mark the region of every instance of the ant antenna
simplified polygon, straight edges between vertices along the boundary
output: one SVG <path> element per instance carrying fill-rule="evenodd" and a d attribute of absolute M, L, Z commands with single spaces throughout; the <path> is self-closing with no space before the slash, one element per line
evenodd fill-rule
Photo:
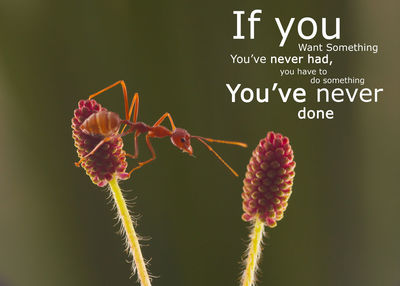
<path fill-rule="evenodd" d="M 237 178 L 238 176 L 238 174 L 233 169 L 233 168 L 228 165 L 217 152 L 213 150 L 211 146 L 204 141 L 206 141 L 220 143 L 235 145 L 246 148 L 247 146 L 247 144 L 239 142 L 231 141 L 220 140 L 208 138 L 197 136 L 190 136 L 198 140 L 208 148 L 208 150 L 212 152 Z"/>

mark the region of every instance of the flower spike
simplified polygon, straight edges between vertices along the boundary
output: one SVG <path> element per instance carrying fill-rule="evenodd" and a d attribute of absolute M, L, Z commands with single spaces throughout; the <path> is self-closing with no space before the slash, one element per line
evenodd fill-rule
<path fill-rule="evenodd" d="M 142 255 L 138 238 L 133 225 L 133 220 L 129 211 L 123 194 L 118 184 L 118 180 L 124 180 L 130 177 L 126 171 L 127 165 L 126 158 L 126 154 L 123 148 L 123 142 L 120 136 L 111 137 L 107 141 L 102 135 L 91 135 L 84 132 L 81 128 L 82 123 L 93 114 L 108 111 L 94 100 L 79 100 L 78 109 L 75 110 L 72 121 L 73 137 L 78 155 L 82 159 L 76 165 L 82 165 L 94 184 L 102 187 L 108 184 L 115 203 L 118 216 L 117 217 L 121 223 L 122 227 L 122 233 L 126 241 L 127 247 L 130 255 L 132 255 L 133 260 L 132 264 L 133 272 L 137 272 L 141 286 L 151 286 L 150 278 L 147 272 L 146 265 Z M 98 147 L 100 142 L 105 143 Z M 91 154 L 95 148 L 96 152 Z"/>
<path fill-rule="evenodd" d="M 245 268 L 241 279 L 242 286 L 251 286 L 255 285 L 255 275 L 258 265 L 258 261 L 261 255 L 261 246 L 265 225 L 272 228 L 277 225 L 277 221 L 281 220 L 288 204 L 288 200 L 292 192 L 293 179 L 295 175 L 294 171 L 295 165 L 293 151 L 289 143 L 289 139 L 278 133 L 268 132 L 266 138 L 262 139 L 252 154 L 243 183 L 244 183 L 242 195 L 243 201 L 242 205 L 244 213 L 241 218 L 245 221 L 252 221 L 253 224 L 250 236 L 250 244 L 246 253 Z"/>

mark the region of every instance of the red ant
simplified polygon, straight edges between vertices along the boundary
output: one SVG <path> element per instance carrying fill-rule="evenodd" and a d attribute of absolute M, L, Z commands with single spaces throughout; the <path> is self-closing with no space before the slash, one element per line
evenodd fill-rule
<path fill-rule="evenodd" d="M 193 138 L 198 140 L 203 144 L 236 176 L 238 175 L 205 141 L 236 145 L 242 147 L 248 147 L 245 143 L 212 139 L 199 136 L 192 136 L 184 129 L 175 127 L 174 123 L 170 114 L 166 112 L 152 127 L 142 122 L 137 122 L 139 103 L 139 96 L 136 92 L 128 109 L 128 100 L 127 89 L 124 81 L 120 80 L 94 94 L 88 97 L 91 99 L 121 83 L 124 97 L 125 113 L 125 120 L 122 120 L 118 114 L 110 111 L 100 111 L 91 115 L 84 121 L 80 127 L 86 134 L 93 136 L 100 136 L 104 137 L 91 152 L 82 157 L 80 161 L 75 163 L 79 168 L 80 163 L 88 157 L 92 155 L 106 142 L 118 137 L 121 137 L 134 132 L 135 155 L 126 154 L 127 156 L 136 159 L 139 153 L 138 148 L 137 137 L 141 134 L 146 134 L 146 142 L 152 156 L 148 161 L 139 162 L 137 167 L 132 169 L 129 174 L 156 159 L 156 155 L 149 138 L 159 138 L 170 137 L 172 144 L 184 152 L 188 153 L 193 156 L 193 151 L 190 140 Z M 160 125 L 168 116 L 172 130 Z M 123 124 L 125 125 L 122 129 L 120 133 L 117 132 Z M 133 121 L 130 121 L 133 109 Z M 127 126 L 129 127 L 127 131 L 123 132 Z"/>

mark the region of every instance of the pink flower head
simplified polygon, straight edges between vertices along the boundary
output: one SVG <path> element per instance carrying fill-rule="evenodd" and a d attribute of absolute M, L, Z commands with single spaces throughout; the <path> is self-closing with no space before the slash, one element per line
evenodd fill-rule
<path fill-rule="evenodd" d="M 244 183 L 242 196 L 244 213 L 241 218 L 245 221 L 249 221 L 254 219 L 258 216 L 268 227 L 275 227 L 278 221 L 283 218 L 283 214 L 287 207 L 287 202 L 291 194 L 292 190 L 293 181 L 295 174 L 294 170 L 295 166 L 293 151 L 289 143 L 289 139 L 278 133 L 268 132 L 267 137 L 261 140 L 256 148 L 253 152 L 248 165 Z"/>
<path fill-rule="evenodd" d="M 93 183 L 101 187 L 106 185 L 112 178 L 115 174 L 120 179 L 126 179 L 130 176 L 125 172 L 127 167 L 126 154 L 123 149 L 123 142 L 121 138 L 117 137 L 103 144 L 94 154 L 83 160 L 82 165 L 88 175 L 91 179 Z M 79 157 L 82 158 L 93 150 L 102 139 L 105 139 L 101 136 L 97 136 L 89 135 L 83 132 L 80 127 L 85 120 L 92 114 L 101 111 L 108 111 L 94 100 L 81 100 L 78 104 L 78 108 L 74 112 L 74 116 L 72 120 L 72 127 L 73 131 L 72 136 L 75 142 L 75 146 Z"/>

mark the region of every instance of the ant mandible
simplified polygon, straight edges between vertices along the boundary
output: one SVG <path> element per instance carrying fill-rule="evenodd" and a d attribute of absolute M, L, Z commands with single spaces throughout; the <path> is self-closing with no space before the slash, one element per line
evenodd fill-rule
<path fill-rule="evenodd" d="M 125 154 L 130 157 L 136 159 L 139 154 L 137 139 L 140 134 L 146 134 L 146 144 L 152 155 L 147 161 L 139 162 L 137 167 L 132 169 L 129 174 L 156 159 L 156 154 L 149 138 L 161 138 L 170 137 L 171 143 L 184 152 L 193 155 L 193 151 L 190 140 L 193 138 L 198 140 L 203 144 L 237 177 L 239 176 L 205 141 L 235 145 L 242 147 L 247 147 L 247 144 L 239 142 L 220 140 L 191 135 L 184 129 L 180 128 L 176 128 L 171 116 L 169 113 L 165 113 L 154 125 L 150 126 L 143 122 L 137 122 L 139 103 L 139 96 L 136 92 L 129 108 L 128 101 L 127 89 L 124 81 L 120 80 L 96 93 L 89 96 L 89 100 L 121 83 L 124 98 L 125 114 L 125 118 L 123 121 L 118 114 L 111 111 L 100 111 L 91 115 L 84 121 L 80 127 L 83 132 L 92 136 L 100 136 L 105 137 L 89 153 L 82 157 L 80 161 L 75 163 L 78 168 L 80 163 L 87 158 L 92 155 L 105 143 L 115 138 L 124 136 L 134 132 L 134 139 L 135 151 L 134 155 Z M 160 124 L 167 118 L 170 120 L 172 131 Z M 118 132 L 122 124 L 124 126 L 120 133 Z M 130 120 L 133 111 L 133 121 Z M 127 131 L 123 132 L 127 126 L 129 127 Z"/>

